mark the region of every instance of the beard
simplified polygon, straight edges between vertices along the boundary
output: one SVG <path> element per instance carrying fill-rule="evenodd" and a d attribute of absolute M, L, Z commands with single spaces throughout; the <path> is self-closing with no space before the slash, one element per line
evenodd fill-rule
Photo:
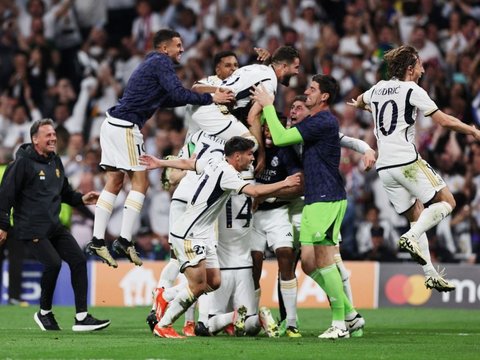
<path fill-rule="evenodd" d="M 290 82 L 290 79 L 294 76 L 292 75 L 286 75 L 284 76 L 279 80 L 280 84 L 281 84 L 288 87 Z"/>

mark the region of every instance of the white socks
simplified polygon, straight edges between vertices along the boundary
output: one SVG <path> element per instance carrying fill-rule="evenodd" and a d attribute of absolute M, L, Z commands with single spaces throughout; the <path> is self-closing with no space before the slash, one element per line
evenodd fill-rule
<path fill-rule="evenodd" d="M 169 288 L 165 288 L 163 295 L 163 297 L 167 302 L 171 302 L 173 299 L 177 297 L 178 293 L 180 293 L 184 288 L 188 287 L 188 284 L 186 283 L 181 283 L 177 285 Z"/>
<path fill-rule="evenodd" d="M 195 320 L 195 308 L 196 306 L 194 302 L 186 311 L 185 314 L 185 323 L 188 322 L 194 322 Z"/>
<path fill-rule="evenodd" d="M 218 332 L 224 328 L 228 325 L 233 323 L 234 312 L 228 312 L 230 313 L 221 314 L 213 316 L 209 319 L 208 320 L 208 324 L 204 322 L 204 324 L 208 325 L 209 332 L 214 333 Z M 204 296 L 202 294 L 202 296 L 200 298 Z"/>
<path fill-rule="evenodd" d="M 141 210 L 143 206 L 145 195 L 137 191 L 129 191 L 129 193 L 125 201 L 122 220 L 122 224 L 120 234 L 121 237 L 131 242 L 132 236 L 133 227 L 135 223 L 138 219 L 140 215 Z"/>
<path fill-rule="evenodd" d="M 440 221 L 451 213 L 453 209 L 447 202 L 443 201 L 436 203 L 432 204 L 423 210 L 417 221 L 415 223 L 407 233 L 414 236 L 417 242 L 421 235 L 439 223 Z"/>
<path fill-rule="evenodd" d="M 297 307 L 296 308 L 297 294 L 297 280 L 295 277 L 294 279 L 285 281 L 280 279 L 280 290 L 282 295 L 285 308 L 287 316 L 286 321 L 287 319 L 287 326 L 291 326 L 296 327 Z"/>
<path fill-rule="evenodd" d="M 349 273 L 344 264 L 340 254 L 335 254 L 334 257 L 334 261 L 342 279 L 343 287 L 345 293 L 347 297 L 352 305 L 353 307 L 353 299 L 350 281 L 349 277 Z"/>
<path fill-rule="evenodd" d="M 93 231 L 93 236 L 99 239 L 104 239 L 106 230 L 113 208 L 117 195 L 109 192 L 103 189 L 97 201 L 95 209 L 95 215 Z"/>
<path fill-rule="evenodd" d="M 245 331 L 248 335 L 253 336 L 254 336 L 259 333 L 262 327 L 260 323 L 259 317 L 258 315 L 254 315 L 248 317 L 245 322 Z"/>
<path fill-rule="evenodd" d="M 79 312 L 81 313 L 77 313 L 76 316 L 76 320 L 81 321 L 83 321 L 86 317 L 88 313 L 86 312 Z"/>
<path fill-rule="evenodd" d="M 197 301 L 198 303 L 198 322 L 202 322 L 206 327 L 208 323 L 209 325 L 209 312 L 210 300 L 212 296 L 210 296 L 206 293 L 200 296 Z"/>
<path fill-rule="evenodd" d="M 179 263 L 177 259 L 170 259 L 170 260 L 167 265 L 163 268 L 157 286 L 158 288 L 162 287 L 166 289 L 172 287 L 179 273 L 179 267 L 180 269 Z"/>
<path fill-rule="evenodd" d="M 180 317 L 196 300 L 196 298 L 191 291 L 187 284 L 177 295 L 170 303 L 164 315 L 160 321 L 159 324 L 160 327 L 166 327 L 170 325 Z"/>
<path fill-rule="evenodd" d="M 429 248 L 429 242 L 425 232 L 417 239 L 418 244 L 423 256 L 427 262 L 426 265 L 423 265 L 422 268 L 424 272 L 425 276 L 436 276 L 437 272 L 434 267 L 432 263 Z M 412 228 L 416 223 L 417 222 L 413 222 L 412 221 L 411 226 Z"/>

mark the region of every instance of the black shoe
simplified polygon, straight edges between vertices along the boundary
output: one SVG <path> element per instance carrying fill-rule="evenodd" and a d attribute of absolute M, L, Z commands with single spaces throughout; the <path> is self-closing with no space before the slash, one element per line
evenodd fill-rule
<path fill-rule="evenodd" d="M 196 336 L 202 336 L 206 337 L 211 336 L 211 335 L 208 329 L 204 324 L 203 322 L 197 322 L 195 326 L 195 330 L 194 331 Z"/>
<path fill-rule="evenodd" d="M 124 254 L 130 261 L 131 262 L 140 267 L 143 263 L 139 257 L 138 258 L 138 254 L 135 249 L 133 242 L 129 242 L 129 241 L 121 237 L 118 238 L 118 239 L 113 242 L 112 247 L 115 252 L 119 254 Z"/>
<path fill-rule="evenodd" d="M 156 324 L 158 323 L 158 319 L 157 321 L 155 310 L 152 309 L 146 319 L 146 323 L 147 323 L 151 331 L 152 333 L 154 329 Z"/>
<path fill-rule="evenodd" d="M 51 312 L 45 315 L 41 315 L 40 311 L 39 311 L 34 314 L 34 320 L 43 331 L 54 331 L 61 330 L 58 324 L 55 319 L 54 314 Z"/>
<path fill-rule="evenodd" d="M 95 318 L 89 314 L 88 313 L 84 320 L 80 321 L 75 318 L 75 325 L 72 326 L 72 330 L 75 331 L 90 331 L 101 330 L 109 326 L 110 324 L 110 320 L 99 320 Z"/>

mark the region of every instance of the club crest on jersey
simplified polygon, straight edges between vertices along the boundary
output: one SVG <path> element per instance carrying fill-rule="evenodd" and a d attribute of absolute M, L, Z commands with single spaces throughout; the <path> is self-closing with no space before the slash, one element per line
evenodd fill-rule
<path fill-rule="evenodd" d="M 45 174 L 43 170 L 40 170 L 39 175 L 40 180 L 45 180 Z"/>
<path fill-rule="evenodd" d="M 271 166 L 273 167 L 277 167 L 279 164 L 279 160 L 277 156 L 274 156 L 271 161 Z"/>
<path fill-rule="evenodd" d="M 56 172 L 57 179 L 58 178 L 60 178 L 60 171 L 57 167 Z"/>

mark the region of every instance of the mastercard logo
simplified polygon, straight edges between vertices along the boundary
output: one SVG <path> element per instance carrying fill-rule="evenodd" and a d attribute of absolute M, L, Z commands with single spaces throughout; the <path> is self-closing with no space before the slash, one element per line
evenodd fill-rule
<path fill-rule="evenodd" d="M 427 289 L 424 284 L 424 277 L 421 275 L 414 275 L 410 276 L 402 275 L 395 275 L 388 280 L 385 286 L 385 295 L 391 303 L 398 305 L 410 304 L 411 305 L 421 305 L 427 302 L 431 296 L 431 290 Z"/>

